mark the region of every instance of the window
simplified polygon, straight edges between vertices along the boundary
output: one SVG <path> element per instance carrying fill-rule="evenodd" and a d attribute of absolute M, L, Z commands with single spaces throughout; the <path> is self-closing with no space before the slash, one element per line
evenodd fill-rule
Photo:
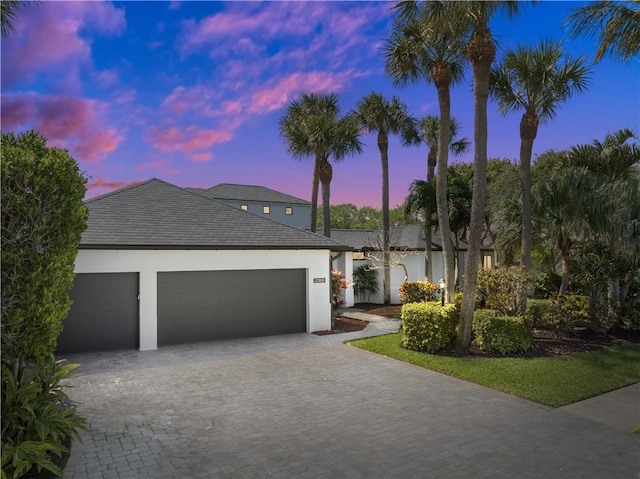
<path fill-rule="evenodd" d="M 286 207 L 285 210 L 285 214 L 287 215 L 291 215 L 293 214 L 293 210 L 292 207 Z"/>
<path fill-rule="evenodd" d="M 270 206 L 263 206 L 263 214 L 269 214 L 270 212 Z"/>
<path fill-rule="evenodd" d="M 241 204 L 240 209 L 244 211 L 248 211 L 248 205 L 244 204 Z"/>

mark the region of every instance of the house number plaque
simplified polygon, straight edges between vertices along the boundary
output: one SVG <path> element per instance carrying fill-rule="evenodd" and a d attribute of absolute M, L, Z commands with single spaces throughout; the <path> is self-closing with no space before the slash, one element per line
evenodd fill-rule
<path fill-rule="evenodd" d="M 326 282 L 326 278 L 322 277 L 318 278 L 315 278 L 313 279 L 314 283 L 324 283 Z"/>

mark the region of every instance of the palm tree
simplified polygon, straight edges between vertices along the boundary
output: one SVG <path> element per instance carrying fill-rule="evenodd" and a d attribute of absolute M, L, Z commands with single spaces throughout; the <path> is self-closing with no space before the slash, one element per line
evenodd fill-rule
<path fill-rule="evenodd" d="M 599 62 L 607 55 L 627 63 L 640 53 L 640 4 L 638 0 L 621 2 L 609 0 L 590 3 L 585 6 L 570 10 L 574 12 L 565 20 L 573 37 L 584 35 L 591 39 L 596 33 L 600 44 L 596 52 L 595 63 Z"/>
<path fill-rule="evenodd" d="M 437 116 L 427 115 L 418 120 L 416 129 L 407 130 L 403 139 L 405 144 L 409 145 L 418 146 L 424 143 L 428 147 L 427 166 L 427 175 L 426 180 L 429 181 L 435 176 L 435 170 L 437 162 L 437 156 L 439 148 L 440 120 Z M 457 139 L 458 133 L 460 129 L 460 123 L 453 117 L 450 118 L 450 129 L 449 150 L 456 156 L 460 156 L 468 152 L 471 146 L 470 142 L 467 138 Z"/>
<path fill-rule="evenodd" d="M 521 46 L 514 50 L 508 50 L 501 64 L 494 68 L 491 73 L 490 95 L 497 101 L 500 112 L 505 115 L 510 112 L 523 112 L 520 124 L 520 135 L 521 139 L 520 154 L 522 193 L 522 207 L 521 258 L 520 263 L 527 271 L 530 269 L 532 242 L 531 195 L 531 159 L 534 141 L 537 135 L 538 125 L 554 118 L 561 104 L 574 94 L 583 92 L 589 81 L 588 73 L 589 69 L 585 64 L 585 56 L 576 59 L 565 57 L 560 42 L 542 41 L 535 49 Z"/>
<path fill-rule="evenodd" d="M 2 38 L 7 38 L 10 33 L 14 33 L 17 31 L 16 22 L 18 21 L 20 12 L 23 8 L 31 3 L 40 3 L 38 2 L 31 2 L 27 0 L 2 0 L 0 3 L 0 25 Z"/>
<path fill-rule="evenodd" d="M 404 214 L 406 218 L 421 216 L 424 220 L 425 244 L 425 276 L 429 281 L 434 282 L 433 274 L 432 253 L 432 230 L 437 221 L 433 216 L 437 209 L 435 179 L 426 180 L 414 180 L 410 186 L 408 195 L 404 203 Z"/>
<path fill-rule="evenodd" d="M 280 135 L 286 140 L 289 153 L 296 159 L 314 156 L 315 160 L 312 190 L 310 224 L 311 231 L 316 232 L 318 193 L 318 183 L 322 184 L 323 235 L 330 237 L 330 183 L 332 179 L 333 169 L 329 160 L 339 161 L 347 156 L 362 152 L 362 145 L 359 139 L 359 127 L 356 121 L 349 116 L 341 118 L 337 95 L 330 93 L 310 93 L 303 94 L 299 100 L 293 100 L 288 106 L 285 113 L 279 120 Z"/>
<path fill-rule="evenodd" d="M 390 269 L 389 196 L 389 179 L 388 154 L 389 134 L 400 134 L 413 127 L 413 119 L 408 115 L 406 106 L 395 95 L 390 102 L 380 93 L 372 92 L 357 103 L 356 108 L 352 115 L 364 131 L 368 133 L 377 132 L 377 142 L 380 153 L 382 169 L 382 205 L 383 227 L 383 269 L 384 303 L 389 305 L 391 301 L 390 292 Z"/>
<path fill-rule="evenodd" d="M 464 290 L 456 344 L 456 352 L 463 355 L 467 354 L 470 345 L 477 279 L 477 272 L 481 259 L 482 232 L 485 219 L 485 207 L 487 191 L 487 105 L 491 66 L 495 58 L 496 47 L 488 23 L 491 17 L 500 10 L 511 16 L 516 14 L 521 4 L 517 2 L 485 1 L 469 1 L 467 2 L 453 2 L 456 16 L 471 32 L 467 47 L 468 56 L 472 66 L 474 82 L 474 161 L 473 194 L 469 240 L 465 267 Z"/>
<path fill-rule="evenodd" d="M 394 84 L 402 86 L 423 81 L 429 84 L 433 83 L 437 88 L 441 124 L 450 125 L 451 121 L 450 108 L 450 87 L 462 80 L 464 72 L 464 32 L 459 29 L 460 23 L 448 14 L 456 8 L 454 3 L 442 2 L 401 2 L 395 7 L 400 12 L 393 24 L 391 33 L 385 42 L 384 55 L 387 73 L 393 80 Z M 455 276 L 454 253 L 448 219 L 447 182 L 448 153 L 450 141 L 450 128 L 439 128 L 436 192 L 439 230 L 441 234 L 445 269 L 446 297 L 448 302 L 453 302 Z M 442 10 L 442 15 L 436 17 L 431 10 Z"/>

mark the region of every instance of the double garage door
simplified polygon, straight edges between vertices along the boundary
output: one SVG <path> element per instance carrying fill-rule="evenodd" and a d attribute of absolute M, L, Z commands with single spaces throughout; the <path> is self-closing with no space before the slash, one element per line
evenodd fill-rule
<path fill-rule="evenodd" d="M 158 346 L 203 341 L 306 332 L 306 273 L 304 269 L 281 270 L 203 271 L 195 272 L 161 272 L 157 274 L 157 328 Z M 73 352 L 139 348 L 138 293 L 138 273 L 133 273 L 77 274 L 70 295 L 74 302 L 58 342 L 58 352 Z"/>

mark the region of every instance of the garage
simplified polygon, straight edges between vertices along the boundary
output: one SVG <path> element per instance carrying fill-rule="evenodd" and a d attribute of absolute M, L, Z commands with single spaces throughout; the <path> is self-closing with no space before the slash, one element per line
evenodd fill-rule
<path fill-rule="evenodd" d="M 57 352 L 64 353 L 139 348 L 138 293 L 138 273 L 82 273 L 75 276 L 73 287 L 69 294 L 73 302 L 68 316 L 63 323 L 63 330 L 58 339 Z"/>
<path fill-rule="evenodd" d="M 306 332 L 307 279 L 305 269 L 265 269 L 257 270 L 197 271 L 159 272 L 157 277 L 158 299 L 158 346 L 192 342 L 296 333 Z"/>

